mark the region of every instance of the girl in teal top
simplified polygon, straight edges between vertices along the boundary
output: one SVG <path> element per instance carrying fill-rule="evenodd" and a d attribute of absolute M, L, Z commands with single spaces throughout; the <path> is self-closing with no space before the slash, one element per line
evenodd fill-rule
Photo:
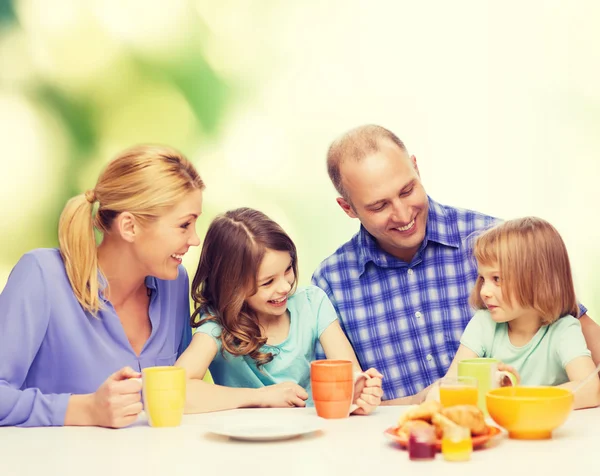
<path fill-rule="evenodd" d="M 196 305 L 191 324 L 195 329 L 192 343 L 175 364 L 186 369 L 188 380 L 187 412 L 194 413 L 245 407 L 302 407 L 310 397 L 310 364 L 315 358 L 317 342 L 321 344 L 328 359 L 351 360 L 357 372 L 361 371 L 356 356 L 338 321 L 334 307 L 321 289 L 312 286 L 296 291 L 298 263 L 295 245 L 281 227 L 257 210 L 242 208 L 222 214 L 212 222 L 206 235 L 198 268 L 192 284 L 192 297 Z M 381 374 L 373 368 L 366 371 L 370 378 L 362 380 L 355 392 L 356 414 L 367 414 L 381 403 Z M 202 381 L 209 367 L 215 385 Z"/>
<path fill-rule="evenodd" d="M 485 232 L 475 240 L 474 255 L 477 261 L 479 276 L 471 295 L 471 304 L 478 310 L 465 329 L 459 348 L 447 373 L 455 376 L 459 360 L 478 357 L 490 357 L 498 359 L 507 367 L 518 372 L 522 385 L 557 385 L 572 389 L 595 368 L 577 317 L 579 313 L 567 251 L 564 243 L 556 229 L 546 221 L 532 216 L 502 223 Z M 594 378 L 575 394 L 575 408 L 590 407 L 600 405 L 600 379 Z"/>

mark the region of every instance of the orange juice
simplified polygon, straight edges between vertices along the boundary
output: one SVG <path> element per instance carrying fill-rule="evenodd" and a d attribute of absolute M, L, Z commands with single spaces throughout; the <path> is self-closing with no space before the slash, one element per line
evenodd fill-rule
<path fill-rule="evenodd" d="M 446 407 L 457 405 L 477 405 L 478 399 L 478 391 L 476 387 L 456 385 L 457 386 L 449 385 L 444 385 L 439 388 L 440 394 L 440 401 L 443 406 Z"/>
<path fill-rule="evenodd" d="M 470 431 L 468 428 L 458 427 L 445 427 L 441 448 L 444 458 L 448 461 L 465 461 L 469 460 L 472 452 L 472 441 Z"/>

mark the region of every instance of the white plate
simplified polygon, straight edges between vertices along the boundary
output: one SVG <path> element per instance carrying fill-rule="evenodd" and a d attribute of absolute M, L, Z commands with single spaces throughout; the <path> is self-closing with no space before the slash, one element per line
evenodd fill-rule
<path fill-rule="evenodd" d="M 314 432 L 322 429 L 322 423 L 316 418 L 309 418 L 305 419 L 295 419 L 288 421 L 283 420 L 278 422 L 274 421 L 257 422 L 255 421 L 226 421 L 212 424 L 207 430 L 212 433 L 229 437 L 233 439 L 251 441 L 270 441 L 290 439 L 297 436 Z"/>

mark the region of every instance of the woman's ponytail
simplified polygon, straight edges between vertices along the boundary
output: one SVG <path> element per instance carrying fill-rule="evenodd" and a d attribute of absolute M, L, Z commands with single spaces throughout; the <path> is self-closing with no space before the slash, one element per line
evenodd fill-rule
<path fill-rule="evenodd" d="M 99 283 L 98 278 L 98 269 L 97 250 L 93 224 L 93 209 L 96 199 L 94 190 L 90 190 L 85 193 L 74 197 L 69 200 L 64 208 L 59 220 L 58 234 L 60 250 L 69 280 L 76 298 L 84 309 L 95 316 L 100 308 L 100 300 L 98 294 Z"/>

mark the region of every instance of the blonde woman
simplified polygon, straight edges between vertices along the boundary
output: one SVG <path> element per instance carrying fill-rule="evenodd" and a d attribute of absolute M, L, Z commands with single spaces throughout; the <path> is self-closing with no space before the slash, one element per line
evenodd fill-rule
<path fill-rule="evenodd" d="M 59 224 L 59 249 L 36 249 L 24 255 L 12 271 L 0 298 L 0 426 L 46 426 L 77 425 L 121 428 L 133 422 L 141 410 L 139 372 L 144 366 L 173 365 L 190 340 L 188 277 L 180 262 L 190 247 L 199 245 L 195 224 L 202 211 L 203 182 L 191 163 L 173 149 L 157 146 L 140 146 L 126 151 L 107 165 L 94 188 L 69 200 L 62 213 Z M 101 245 L 96 245 L 94 227 L 102 234 Z"/>

